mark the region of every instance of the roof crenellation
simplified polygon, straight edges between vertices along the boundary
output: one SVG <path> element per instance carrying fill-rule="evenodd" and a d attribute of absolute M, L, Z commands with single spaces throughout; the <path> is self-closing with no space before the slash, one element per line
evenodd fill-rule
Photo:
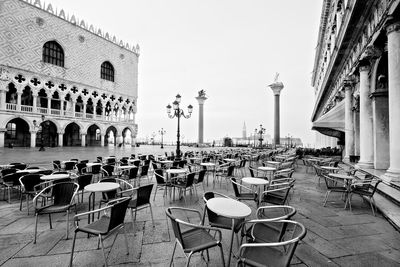
<path fill-rule="evenodd" d="M 125 49 L 134 53 L 139 56 L 140 52 L 140 48 L 138 44 L 130 46 L 127 42 L 125 43 L 121 40 L 117 40 L 116 36 L 111 37 L 109 33 L 104 31 L 99 28 L 94 27 L 93 25 L 86 22 L 82 18 L 82 21 L 73 14 L 70 17 L 68 13 L 67 16 L 65 12 L 62 8 L 59 12 L 56 8 L 55 11 L 50 2 L 47 6 L 44 0 L 42 4 L 40 0 L 19 0 L 42 10 L 70 23 L 75 25 L 92 33 Z"/>

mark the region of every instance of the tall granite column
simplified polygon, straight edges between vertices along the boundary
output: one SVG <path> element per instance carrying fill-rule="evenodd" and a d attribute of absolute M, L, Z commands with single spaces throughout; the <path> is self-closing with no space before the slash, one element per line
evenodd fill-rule
<path fill-rule="evenodd" d="M 198 136 L 198 144 L 203 144 L 204 140 L 203 141 L 204 125 L 204 103 L 207 98 L 205 95 L 200 95 L 199 93 L 199 96 L 195 98 L 198 101 L 199 105 L 199 117 Z"/>
<path fill-rule="evenodd" d="M 374 155 L 373 142 L 373 119 L 372 102 L 370 98 L 370 82 L 369 78 L 370 64 L 369 60 L 364 59 L 360 63 L 359 67 L 360 79 L 360 159 L 357 166 L 361 168 L 373 168 Z"/>
<path fill-rule="evenodd" d="M 400 21 L 393 21 L 387 26 L 388 50 L 388 92 L 389 96 L 388 100 L 389 104 L 389 129 L 390 151 L 390 166 L 383 178 L 392 181 L 400 181 L 400 109 L 400 35 Z"/>
<path fill-rule="evenodd" d="M 345 154 L 344 161 L 350 162 L 350 156 L 356 155 L 354 153 L 354 133 L 353 112 L 353 98 L 352 89 L 353 89 L 351 81 L 345 81 L 344 85 L 345 95 Z"/>
<path fill-rule="evenodd" d="M 269 85 L 273 92 L 275 100 L 274 107 L 274 144 L 275 146 L 280 144 L 280 93 L 284 86 L 282 82 L 274 82 L 273 84 Z"/>

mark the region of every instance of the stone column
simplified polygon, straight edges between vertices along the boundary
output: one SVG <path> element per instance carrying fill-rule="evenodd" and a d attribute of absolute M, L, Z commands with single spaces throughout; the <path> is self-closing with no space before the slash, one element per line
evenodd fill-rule
<path fill-rule="evenodd" d="M 274 98 L 275 98 L 274 115 L 274 144 L 275 146 L 280 144 L 280 93 L 284 86 L 282 82 L 276 82 L 268 86 L 273 90 Z"/>
<path fill-rule="evenodd" d="M 6 95 L 5 86 L 3 89 L 3 84 L 6 84 L 1 81 L 0 82 L 0 110 L 5 110 L 6 106 Z"/>
<path fill-rule="evenodd" d="M 60 115 L 63 116 L 64 114 L 64 101 L 62 95 L 60 98 Z"/>
<path fill-rule="evenodd" d="M 47 101 L 48 99 L 47 104 L 47 113 L 50 114 L 51 114 L 51 100 L 52 98 L 51 97 L 47 97 Z"/>
<path fill-rule="evenodd" d="M 32 94 L 33 98 L 33 112 L 36 113 L 37 111 L 37 94 L 33 92 Z"/>
<path fill-rule="evenodd" d="M 350 160 L 350 156 L 354 156 L 354 133 L 353 112 L 353 102 L 352 85 L 350 81 L 345 81 L 344 87 L 345 93 L 345 156 L 343 160 L 349 162 Z"/>
<path fill-rule="evenodd" d="M 58 132 L 58 147 L 63 147 L 63 134 L 65 133 L 62 132 Z"/>
<path fill-rule="evenodd" d="M 105 116 L 105 110 L 106 108 L 104 104 L 102 107 L 102 120 L 104 121 L 106 117 Z"/>
<path fill-rule="evenodd" d="M 358 167 L 368 169 L 373 168 L 374 155 L 373 146 L 373 133 L 372 102 L 370 98 L 370 82 L 369 77 L 370 65 L 368 60 L 362 60 L 359 67 L 360 79 L 360 144 L 360 159 L 357 165 Z"/>
<path fill-rule="evenodd" d="M 30 131 L 30 147 L 36 147 L 36 136 L 37 132 L 35 131 Z"/>
<path fill-rule="evenodd" d="M 204 104 L 206 99 L 207 101 L 207 97 L 202 95 L 200 97 L 200 95 L 195 99 L 198 101 L 199 105 L 199 114 L 198 133 L 198 144 L 203 144 L 204 142 L 203 138 L 204 128 Z"/>
<path fill-rule="evenodd" d="M 21 100 L 22 92 L 17 92 L 17 111 L 21 111 Z"/>
<path fill-rule="evenodd" d="M 75 117 L 75 113 L 76 99 L 71 99 L 72 101 L 72 117 Z"/>
<path fill-rule="evenodd" d="M 5 134 L 6 130 L 5 128 L 0 128 L 0 147 L 4 147 L 5 138 Z"/>
<path fill-rule="evenodd" d="M 86 134 L 81 134 L 81 146 L 84 147 L 86 146 Z"/>
<path fill-rule="evenodd" d="M 389 113 L 389 129 L 390 151 L 390 166 L 386 173 L 384 178 L 391 181 L 400 181 L 400 109 L 400 35 L 400 21 L 395 21 L 388 25 L 386 29 L 387 30 L 388 46 L 388 75 Z"/>
<path fill-rule="evenodd" d="M 84 100 L 83 103 L 83 113 L 82 111 L 83 115 L 83 118 L 86 118 L 86 113 L 87 101 Z"/>
<path fill-rule="evenodd" d="M 101 143 L 100 141 L 101 145 L 100 143 L 101 147 L 104 147 L 105 141 L 105 135 L 103 134 L 99 135 L 102 137 L 100 139 Z"/>
<path fill-rule="evenodd" d="M 131 134 L 131 145 L 132 147 L 136 146 L 136 144 L 135 135 Z"/>

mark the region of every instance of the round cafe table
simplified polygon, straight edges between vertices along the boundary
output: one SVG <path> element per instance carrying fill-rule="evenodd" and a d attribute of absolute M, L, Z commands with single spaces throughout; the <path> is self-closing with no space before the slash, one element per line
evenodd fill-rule
<path fill-rule="evenodd" d="M 62 179 L 66 179 L 70 178 L 70 174 L 52 174 L 48 175 L 45 175 L 40 177 L 41 180 L 48 181 L 58 180 Z"/>
<path fill-rule="evenodd" d="M 107 182 L 99 182 L 97 183 L 93 183 L 88 185 L 84 187 L 84 190 L 90 192 L 89 199 L 89 211 L 95 209 L 94 204 L 95 206 L 95 193 L 98 192 L 107 192 L 115 190 L 119 188 L 120 187 L 119 183 Z M 90 214 L 88 217 L 88 223 L 90 223 Z M 94 214 L 92 214 L 92 221 L 94 221 Z"/>
<path fill-rule="evenodd" d="M 228 262 L 227 266 L 230 266 L 230 261 L 231 259 L 234 230 L 235 220 L 245 218 L 251 214 L 251 209 L 245 204 L 236 200 L 230 198 L 226 198 L 216 197 L 208 200 L 206 204 L 208 209 L 209 209 L 218 215 L 230 218 L 232 219 L 232 230 L 229 250 L 228 257 Z"/>
<path fill-rule="evenodd" d="M 269 180 L 270 182 L 272 179 L 273 174 L 276 170 L 276 168 L 272 167 L 264 166 L 258 167 L 258 170 L 263 171 L 264 171 L 266 176 Z M 266 175 L 269 173 L 269 176 Z"/>
<path fill-rule="evenodd" d="M 187 172 L 187 170 L 185 169 L 168 169 L 166 170 L 167 176 L 167 181 L 171 181 L 171 175 L 177 175 L 186 174 Z M 175 191 L 174 189 L 174 194 L 173 198 L 175 198 Z M 171 190 L 170 192 L 170 197 L 171 195 Z M 172 190 L 172 188 L 169 189 Z"/>
<path fill-rule="evenodd" d="M 328 170 L 326 171 L 332 172 L 336 172 L 340 170 L 342 168 L 330 166 L 321 166 L 321 169 Z"/>
<path fill-rule="evenodd" d="M 1 164 L 0 166 L 0 170 L 3 169 L 5 169 L 13 167 L 15 165 L 5 164 Z"/>
<path fill-rule="evenodd" d="M 42 170 L 40 169 L 25 169 L 23 170 L 19 170 L 15 173 L 29 173 L 31 174 L 36 173 Z"/>
<path fill-rule="evenodd" d="M 258 190 L 258 205 L 260 205 L 261 199 L 261 187 L 266 185 L 269 184 L 269 181 L 264 179 L 252 177 L 245 177 L 240 180 L 244 183 L 249 184 L 253 186 L 257 186 Z"/>

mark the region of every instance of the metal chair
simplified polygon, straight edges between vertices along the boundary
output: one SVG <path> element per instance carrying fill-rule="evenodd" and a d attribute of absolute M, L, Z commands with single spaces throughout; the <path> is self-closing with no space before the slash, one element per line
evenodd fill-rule
<path fill-rule="evenodd" d="M 77 182 L 79 186 L 78 192 L 81 191 L 81 202 L 83 202 L 83 195 L 85 186 L 86 186 L 92 183 L 93 174 L 83 174 L 79 176 L 78 175 Z M 79 194 L 78 196 L 78 202 L 79 200 Z"/>
<path fill-rule="evenodd" d="M 171 184 L 169 180 L 168 183 L 166 177 L 164 177 L 163 172 L 164 172 L 163 169 L 155 169 L 154 172 L 157 184 L 156 185 L 155 193 L 153 199 L 154 202 L 157 192 L 158 189 L 163 190 L 164 190 L 164 194 L 163 196 L 167 195 L 167 191 L 168 187 L 171 187 Z"/>
<path fill-rule="evenodd" d="M 43 175 L 37 174 L 28 174 L 19 178 L 19 181 L 21 185 L 20 209 L 21 212 L 22 208 L 22 203 L 23 195 L 27 196 L 26 197 L 27 206 L 28 214 L 29 216 L 29 197 L 34 197 L 37 193 L 36 189 L 35 187 L 41 183 L 40 177 Z"/>
<path fill-rule="evenodd" d="M 170 262 L 170 266 L 172 266 L 175 252 L 178 243 L 183 251 L 187 260 L 186 261 L 186 266 L 189 266 L 191 257 L 194 253 L 201 252 L 207 249 L 207 256 L 208 254 L 208 249 L 215 247 L 219 247 L 220 249 L 222 264 L 222 266 L 225 266 L 223 251 L 221 242 L 222 238 L 221 231 L 218 229 L 211 227 L 204 226 L 200 224 L 196 225 L 179 219 L 174 215 L 175 211 L 180 212 L 184 211 L 184 212 L 197 214 L 201 221 L 201 216 L 199 211 L 192 209 L 174 207 L 170 207 L 166 209 L 166 214 L 170 221 L 171 222 L 175 237 L 175 242 L 173 251 Z M 211 233 L 215 232 L 214 237 Z M 183 225 L 184 231 L 182 228 Z"/>
<path fill-rule="evenodd" d="M 332 178 L 325 174 L 321 174 L 324 179 L 327 189 L 327 191 L 324 198 L 323 205 L 325 207 L 328 200 L 328 198 L 331 192 L 337 192 L 342 194 L 342 196 L 346 196 L 348 192 L 348 188 L 343 184 L 341 182 L 338 186 L 338 182 L 337 180 Z M 347 198 L 345 201 L 345 208 L 347 203 Z"/>
<path fill-rule="evenodd" d="M 36 244 L 37 231 L 37 227 L 39 219 L 39 215 L 49 214 L 49 219 L 50 229 L 52 229 L 51 214 L 56 213 L 60 213 L 67 212 L 66 233 L 66 239 L 68 239 L 69 229 L 69 211 L 71 207 L 75 207 L 75 213 L 76 211 L 76 205 L 74 202 L 75 195 L 77 194 L 79 186 L 77 183 L 67 182 L 63 182 L 50 185 L 42 190 L 34 197 L 33 201 L 35 205 L 35 218 L 36 216 L 35 225 L 34 240 L 34 244 Z M 45 206 L 38 207 L 38 202 L 37 201 L 39 197 L 43 197 L 47 198 L 49 190 L 51 193 L 51 203 Z"/>
<path fill-rule="evenodd" d="M 258 194 L 253 190 L 250 188 L 245 186 L 238 183 L 234 177 L 233 177 L 231 178 L 230 178 L 233 188 L 236 199 L 240 201 L 246 200 L 255 201 L 257 204 L 258 202 Z M 242 190 L 247 191 L 249 191 L 245 193 L 242 193 Z M 240 188 L 241 190 L 238 189 Z"/>
<path fill-rule="evenodd" d="M 239 258 L 236 266 L 253 266 L 257 267 L 264 266 L 289 266 L 299 241 L 305 237 L 306 233 L 306 228 L 300 223 L 294 221 L 286 220 L 275 221 L 261 220 L 260 222 L 256 223 L 254 227 L 256 227 L 258 223 L 267 224 L 272 228 L 281 229 L 280 233 L 273 238 L 273 240 L 266 242 L 259 240 L 257 234 L 253 233 L 253 243 L 246 243 L 241 245 L 239 251 Z"/>
<path fill-rule="evenodd" d="M 290 191 L 294 184 L 290 183 L 282 182 L 284 183 L 273 183 L 269 185 L 267 190 L 263 191 L 261 194 L 261 203 L 267 203 L 277 205 L 285 205 Z"/>
<path fill-rule="evenodd" d="M 122 228 L 124 233 L 125 242 L 127 254 L 129 254 L 129 250 L 125 227 L 124 226 L 124 221 L 126 212 L 130 199 L 129 197 L 124 197 L 109 202 L 106 207 L 99 209 L 83 213 L 78 214 L 74 216 L 76 227 L 73 240 L 71 253 L 69 266 L 72 266 L 73 260 L 73 255 L 75 246 L 76 236 L 78 232 L 86 233 L 90 235 L 97 235 L 102 248 L 104 263 L 107 267 L 107 259 L 105 254 L 103 240 L 105 239 Z M 88 216 L 99 212 L 104 212 L 104 214 L 96 221 L 90 224 L 83 226 L 79 226 L 80 217 L 84 216 Z"/>
<path fill-rule="evenodd" d="M 5 198 L 5 191 L 6 189 L 8 193 L 8 203 L 11 203 L 11 190 L 14 189 L 19 190 L 17 191 L 21 192 L 21 185 L 19 179 L 21 177 L 27 174 L 30 174 L 27 172 L 14 172 L 16 173 L 11 173 L 6 175 L 2 177 L 2 181 L 1 186 L 4 187 L 5 190 L 3 191 L 3 198 Z"/>
<path fill-rule="evenodd" d="M 188 189 L 191 190 L 194 188 L 193 185 L 194 184 L 195 172 L 193 172 L 188 174 L 187 173 L 186 179 L 182 180 L 181 179 L 183 178 L 179 177 L 175 177 L 171 179 L 171 186 L 175 189 L 176 187 L 179 191 L 179 196 L 183 196 L 184 198 L 185 203 L 186 205 L 186 192 Z M 182 194 L 183 191 L 183 195 Z"/>
<path fill-rule="evenodd" d="M 347 197 L 346 204 L 345 208 L 349 203 L 350 212 L 352 209 L 351 200 L 353 195 L 356 194 L 360 196 L 361 197 L 367 197 L 369 200 L 373 215 L 376 216 L 375 213 L 376 205 L 373 197 L 376 191 L 379 184 L 382 180 L 371 175 L 366 175 L 364 179 L 356 182 L 352 183 L 350 187 L 349 195 Z"/>

